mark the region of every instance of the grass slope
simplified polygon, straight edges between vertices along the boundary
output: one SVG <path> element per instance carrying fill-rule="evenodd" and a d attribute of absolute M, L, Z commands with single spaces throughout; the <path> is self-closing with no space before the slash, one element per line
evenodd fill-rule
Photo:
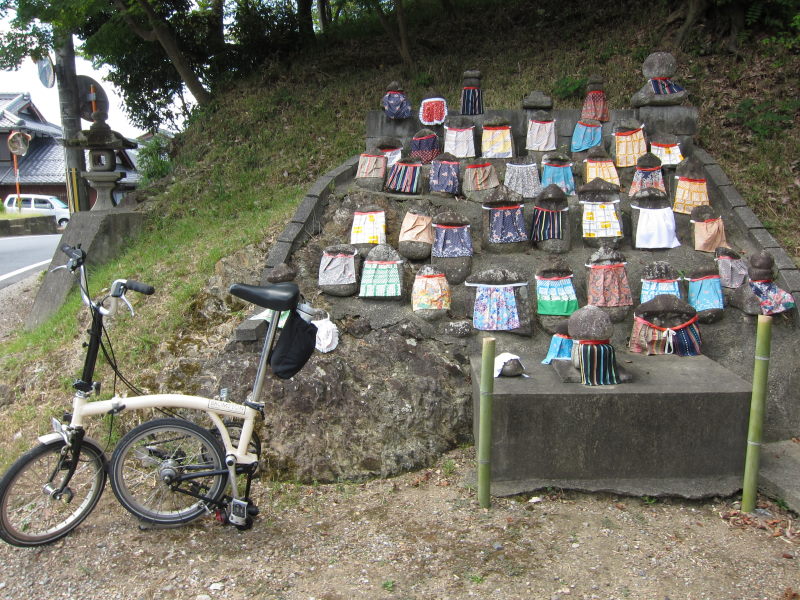
<path fill-rule="evenodd" d="M 413 103 L 430 91 L 442 95 L 457 108 L 463 70 L 477 67 L 483 72 L 485 106 L 516 109 L 522 97 L 535 88 L 553 94 L 557 108 L 581 107 L 584 91 L 579 82 L 593 72 L 604 76 L 610 107 L 627 108 L 630 96 L 644 84 L 640 63 L 650 52 L 664 49 L 666 4 L 655 4 L 642 11 L 640 3 L 624 2 L 586 11 L 577 3 L 493 1 L 461 0 L 457 16 L 444 18 L 439 1 L 412 4 L 410 30 L 419 71 L 411 79 L 401 72 L 397 56 L 374 21 L 349 24 L 292 61 L 265 65 L 261 72 L 219 94 L 213 105 L 198 114 L 177 141 L 173 174 L 151 186 L 146 231 L 115 261 L 91 272 L 95 289 L 121 275 L 149 282 L 158 288 L 158 311 L 149 308 L 115 332 L 117 355 L 127 374 L 158 367 L 159 346 L 194 325 L 186 314 L 220 258 L 276 234 L 308 187 L 322 173 L 363 149 L 365 111 L 376 108 L 389 80 L 402 80 Z M 709 38 L 699 33 L 688 52 L 676 52 L 679 68 L 676 79 L 687 87 L 701 112 L 698 143 L 716 156 L 750 205 L 796 259 L 800 256 L 800 141 L 796 103 L 799 54 L 766 46 L 755 40 L 744 41 L 741 57 L 713 53 Z M 30 443 L 31 433 L 46 425 L 45 415 L 61 415 L 71 380 L 79 371 L 77 313 L 87 323 L 74 296 L 46 325 L 0 346 L 1 392 L 13 401 L 0 409 L 0 439 L 0 466 Z"/>

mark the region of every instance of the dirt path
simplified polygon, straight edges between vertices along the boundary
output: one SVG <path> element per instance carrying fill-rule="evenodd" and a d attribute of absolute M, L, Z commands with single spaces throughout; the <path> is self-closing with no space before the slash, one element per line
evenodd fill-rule
<path fill-rule="evenodd" d="M 474 450 L 462 449 L 449 454 L 433 469 L 366 483 L 308 486 L 289 484 L 257 485 L 256 498 L 263 511 L 252 530 L 244 532 L 217 524 L 211 516 L 185 528 L 141 531 L 107 491 L 99 508 L 75 533 L 51 546 L 27 551 L 0 545 L 0 598 L 141 599 L 233 599 L 270 598 L 292 600 L 387 599 L 528 598 L 755 599 L 786 600 L 800 597 L 800 547 L 796 530 L 788 531 L 790 516 L 770 504 L 757 526 L 744 524 L 729 501 L 692 502 L 553 492 L 531 498 L 495 499 L 489 511 L 478 508 L 474 491 L 463 483 L 474 471 Z"/>

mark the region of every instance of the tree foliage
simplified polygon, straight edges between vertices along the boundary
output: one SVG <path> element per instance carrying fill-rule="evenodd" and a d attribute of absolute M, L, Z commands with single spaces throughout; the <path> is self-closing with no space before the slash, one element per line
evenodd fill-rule
<path fill-rule="evenodd" d="M 131 120 L 141 127 L 152 129 L 163 123 L 170 123 L 189 106 L 185 92 L 189 90 L 199 105 L 210 101 L 216 88 L 233 76 L 243 76 L 259 65 L 270 55 L 290 47 L 296 49 L 303 43 L 313 41 L 314 31 L 310 13 L 306 11 L 301 24 L 294 3 L 287 0 L 12 0 L 0 0 L 0 15 L 13 13 L 12 31 L 0 34 L 0 68 L 16 68 L 26 56 L 40 57 L 55 47 L 54 36 L 75 34 L 83 43 L 80 51 L 97 65 L 104 64 L 110 67 L 109 79 L 122 93 Z"/>

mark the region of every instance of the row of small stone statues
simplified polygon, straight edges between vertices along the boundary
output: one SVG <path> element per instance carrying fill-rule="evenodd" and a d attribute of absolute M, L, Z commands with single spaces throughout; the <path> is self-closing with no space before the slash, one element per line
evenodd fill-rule
<path fill-rule="evenodd" d="M 649 106 L 667 106 L 681 104 L 687 96 L 687 91 L 673 80 L 676 70 L 676 60 L 671 54 L 664 52 L 656 52 L 646 58 L 642 66 L 642 73 L 648 81 L 631 99 L 632 107 Z M 481 72 L 476 70 L 468 70 L 463 73 L 460 101 L 460 115 L 480 115 L 484 113 L 484 104 Z M 602 78 L 594 75 L 588 79 L 586 96 L 581 113 L 582 119 L 596 120 L 601 122 L 609 120 L 609 112 Z M 381 101 L 381 106 L 387 118 L 400 120 L 411 118 L 414 111 L 401 84 L 393 80 L 389 85 Z M 418 115 L 419 121 L 426 125 L 438 125 L 444 123 L 448 115 L 447 100 L 436 94 L 429 94 L 420 104 Z M 523 108 L 532 110 L 553 108 L 552 99 L 540 92 L 534 91 L 522 101 Z"/>
<path fill-rule="evenodd" d="M 600 128 L 578 122 L 572 146 L 573 153 L 588 150 L 582 169 L 577 169 L 571 157 L 565 152 L 556 150 L 553 122 L 530 121 L 527 150 L 544 153 L 540 168 L 532 154 L 516 162 L 506 162 L 505 184 L 525 197 L 535 197 L 539 187 L 555 183 L 568 194 L 575 193 L 574 170 L 580 172 L 586 182 L 598 177 L 620 187 L 618 168 L 636 167 L 633 177 L 632 190 L 644 186 L 664 187 L 662 167 L 677 167 L 677 177 L 691 180 L 703 178 L 702 164 L 695 159 L 686 165 L 677 137 L 669 135 L 646 138 L 643 125 L 625 124 L 620 132 L 615 133 L 610 156 L 605 150 Z M 410 140 L 410 153 L 405 154 L 402 142 L 391 137 L 379 140 L 374 151 L 360 154 L 355 183 L 365 188 L 403 194 L 420 194 L 424 192 L 426 170 L 429 191 L 453 195 L 489 189 L 499 184 L 495 164 L 484 161 L 467 162 L 462 173 L 460 160 L 476 157 L 473 127 L 461 129 L 445 127 L 444 149 L 442 153 L 438 135 L 430 129 L 423 129 Z M 513 138 L 510 124 L 492 127 L 483 126 L 481 147 L 483 159 L 514 159 Z M 539 140 L 542 134 L 546 137 L 543 143 Z M 423 165 L 431 166 L 423 171 Z"/>
<path fill-rule="evenodd" d="M 628 349 L 636 353 L 693 356 L 701 353 L 702 339 L 698 323 L 716 321 L 722 317 L 725 304 L 723 287 L 729 288 L 730 303 L 751 314 L 777 314 L 795 307 L 792 296 L 778 287 L 773 280 L 774 259 L 766 252 L 754 256 L 749 267 L 737 254 L 727 248 L 718 248 L 716 266 L 700 269 L 682 278 L 670 264 L 662 261 L 652 263 L 644 269 L 639 303 L 634 310 L 634 319 Z M 581 374 L 581 382 L 587 385 L 605 385 L 625 382 L 625 376 L 617 367 L 610 341 L 614 323 L 626 319 L 634 305 L 624 256 L 610 246 L 603 246 L 589 258 L 586 282 L 588 305 L 581 309 L 575 291 L 573 271 L 562 258 L 554 256 L 536 272 L 536 311 L 540 325 L 553 336 L 545 362 L 550 363 L 564 376 L 558 360 L 571 358 Z M 320 263 L 318 284 L 323 293 L 335 296 L 358 295 L 363 298 L 401 300 L 405 297 L 403 281 L 406 262 L 390 245 L 374 244 L 364 260 L 356 245 L 344 244 L 325 248 Z M 475 329 L 533 335 L 528 276 L 511 270 L 494 268 L 470 275 L 464 281 L 466 288 L 475 290 L 472 305 L 472 324 Z M 411 296 L 412 311 L 417 315 L 430 321 L 448 316 L 451 308 L 451 284 L 446 273 L 464 271 L 464 257 L 439 255 L 434 252 L 429 265 L 422 266 L 415 275 Z M 456 244 L 467 244 L 463 228 L 444 228 L 444 237 L 456 240 Z"/>
<path fill-rule="evenodd" d="M 524 252 L 532 245 L 543 251 L 554 254 L 564 254 L 571 249 L 573 226 L 569 217 L 569 198 L 558 185 L 552 184 L 542 190 L 536 199 L 529 203 L 503 185 L 493 188 L 481 201 L 480 240 L 482 249 L 496 253 Z M 406 258 L 425 261 L 430 255 L 471 256 L 473 235 L 468 218 L 455 211 L 447 210 L 432 217 L 419 208 L 410 208 L 403 219 L 399 234 L 399 251 Z M 622 213 L 616 186 L 597 178 L 579 189 L 578 198 L 582 208 L 581 233 L 584 245 L 598 248 L 601 242 L 618 248 L 624 238 Z M 637 192 L 630 201 L 632 212 L 632 243 L 636 249 L 670 249 L 681 245 L 672 206 L 663 190 L 648 187 Z M 692 209 L 689 222 L 694 231 L 694 250 L 713 253 L 718 246 L 727 246 L 723 219 L 710 204 L 702 204 Z M 386 239 L 386 214 L 378 205 L 363 208 L 354 214 L 350 242 L 356 244 L 371 244 L 384 243 Z M 458 236 L 453 232 L 461 227 Z"/>

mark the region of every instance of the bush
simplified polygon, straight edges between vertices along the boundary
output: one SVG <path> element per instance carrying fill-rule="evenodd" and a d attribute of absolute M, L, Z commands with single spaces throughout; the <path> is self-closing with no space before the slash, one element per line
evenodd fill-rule
<path fill-rule="evenodd" d="M 153 138 L 140 147 L 138 154 L 138 169 L 141 179 L 141 185 L 145 185 L 151 182 L 166 176 L 172 171 L 172 164 L 168 153 L 170 140 L 165 136 L 161 134 L 156 134 Z"/>
<path fill-rule="evenodd" d="M 581 97 L 583 93 L 588 80 L 585 78 L 575 78 L 568 75 L 557 80 L 554 85 L 552 93 L 557 99 L 566 100 L 575 97 Z"/>

